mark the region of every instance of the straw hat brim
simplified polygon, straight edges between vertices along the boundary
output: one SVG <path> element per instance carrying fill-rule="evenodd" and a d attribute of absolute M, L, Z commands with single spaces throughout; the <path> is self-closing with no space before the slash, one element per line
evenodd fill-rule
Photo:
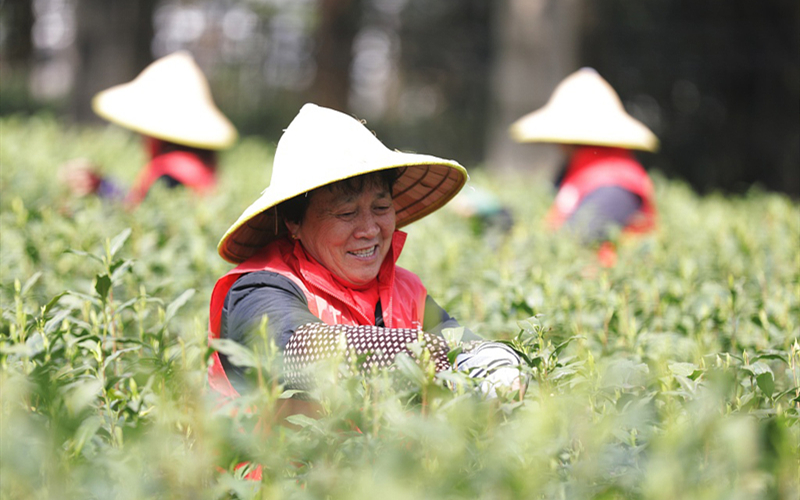
<path fill-rule="evenodd" d="M 538 142 L 572 144 L 580 144 L 615 147 L 656 152 L 659 148 L 659 140 L 649 129 L 636 119 L 623 115 L 616 115 L 603 117 L 586 114 L 580 117 L 571 118 L 547 108 L 543 108 L 521 118 L 510 127 L 510 134 L 516 142 Z"/>
<path fill-rule="evenodd" d="M 509 131 L 512 138 L 518 142 L 539 142 L 592 145 L 617 147 L 655 152 L 659 147 L 659 141 L 655 134 L 641 122 L 628 114 L 615 90 L 593 68 L 582 68 L 563 80 L 556 88 L 545 106 L 524 116 L 511 125 Z"/>
<path fill-rule="evenodd" d="M 400 228 L 420 219 L 439 209 L 454 197 L 466 183 L 468 176 L 466 169 L 456 162 L 426 155 L 389 151 L 382 164 L 362 171 L 302 186 L 270 186 L 263 192 L 261 197 L 248 207 L 235 223 L 231 226 L 219 242 L 218 252 L 227 262 L 238 263 L 244 261 L 270 242 L 285 235 L 287 230 L 276 209 L 279 204 L 298 195 L 335 182 L 367 173 L 398 168 L 401 172 L 393 187 L 393 198 L 396 214 L 396 227 Z"/>
<path fill-rule="evenodd" d="M 238 135 L 234 126 L 219 110 L 214 103 L 204 75 L 188 53 L 181 51 L 157 60 L 149 66 L 132 81 L 109 88 L 96 94 L 92 101 L 92 108 L 98 115 L 111 122 L 144 135 L 192 147 L 216 150 L 228 148 L 237 140 Z"/>

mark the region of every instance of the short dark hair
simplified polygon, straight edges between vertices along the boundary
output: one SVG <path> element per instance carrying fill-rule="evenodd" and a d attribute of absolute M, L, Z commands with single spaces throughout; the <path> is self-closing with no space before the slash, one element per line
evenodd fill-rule
<path fill-rule="evenodd" d="M 294 197 L 281 203 L 278 207 L 278 213 L 284 220 L 298 224 L 302 222 L 309 204 L 310 195 L 320 189 L 326 189 L 330 191 L 337 191 L 346 195 L 354 195 L 359 194 L 369 187 L 376 186 L 385 187 L 390 194 L 396 181 L 401 173 L 399 169 L 389 169 L 364 174 L 332 183 Z"/>

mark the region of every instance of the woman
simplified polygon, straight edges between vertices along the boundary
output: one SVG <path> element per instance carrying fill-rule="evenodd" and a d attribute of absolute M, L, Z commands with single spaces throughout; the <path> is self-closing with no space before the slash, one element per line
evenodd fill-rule
<path fill-rule="evenodd" d="M 113 123 L 142 134 L 145 148 L 149 161 L 142 170 L 133 188 L 126 195 L 124 190 L 85 162 L 70 162 L 61 172 L 63 178 L 78 195 L 97 194 L 102 197 L 124 199 L 132 205 L 138 204 L 157 181 L 164 181 L 168 187 L 185 186 L 197 193 L 204 194 L 216 185 L 217 150 L 228 148 L 235 142 L 237 135 L 235 128 L 215 106 L 205 77 L 188 52 L 179 51 L 155 61 L 131 82 L 115 86 L 98 93 L 92 101 L 92 107 L 97 114 Z"/>
<path fill-rule="evenodd" d="M 658 149 L 658 139 L 646 126 L 626 113 L 618 96 L 612 87 L 592 68 L 582 68 L 560 83 L 545 106 L 517 120 L 510 128 L 511 136 L 519 142 L 542 142 L 559 144 L 569 161 L 558 182 L 558 191 L 548 216 L 549 224 L 556 229 L 563 228 L 575 234 L 585 243 L 605 242 L 616 227 L 628 233 L 641 233 L 650 231 L 655 227 L 656 213 L 653 185 L 645 170 L 632 154 L 632 149 L 654 152 Z M 601 262 L 612 266 L 616 258 L 612 247 L 607 243 L 601 246 Z"/>
<path fill-rule="evenodd" d="M 429 349 L 437 370 L 451 369 L 447 356 L 448 347 L 439 332 L 459 324 L 434 302 L 417 275 L 396 265 L 407 235 L 397 229 L 434 212 L 450 200 L 466 184 L 467 171 L 456 162 L 430 156 L 389 150 L 358 120 L 336 111 L 307 103 L 285 131 L 276 149 L 270 185 L 228 230 L 217 247 L 222 258 L 239 265 L 216 283 L 210 302 L 210 339 L 226 338 L 245 343 L 249 334 L 267 317 L 268 332 L 285 356 L 287 386 L 304 390 L 313 383 L 304 374 L 315 361 L 334 355 L 343 334 L 349 348 L 367 356 L 363 369 L 390 366 L 398 352 L 408 352 L 407 344 L 422 337 Z M 503 344 L 485 343 L 458 359 L 459 367 L 477 376 L 489 374 L 482 389 L 493 395 L 494 384 L 510 385 L 519 378 L 519 357 Z M 246 388 L 239 370 L 220 353 L 214 353 L 209 371 L 209 385 L 223 398 L 233 398 Z M 481 340 L 466 330 L 464 340 Z"/>

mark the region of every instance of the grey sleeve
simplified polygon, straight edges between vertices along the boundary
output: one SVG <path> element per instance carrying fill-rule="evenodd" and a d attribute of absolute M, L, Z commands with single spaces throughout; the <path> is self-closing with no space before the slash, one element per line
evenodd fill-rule
<path fill-rule="evenodd" d="M 266 271 L 260 271 L 244 275 L 235 282 L 226 296 L 223 307 L 220 336 L 247 345 L 248 337 L 260 324 L 264 316 L 268 317 L 267 331 L 280 349 L 284 349 L 294 332 L 300 325 L 321 321 L 309 311 L 305 295 L 296 284 L 289 279 L 277 273 Z"/>
<path fill-rule="evenodd" d="M 277 273 L 266 271 L 259 271 L 244 275 L 235 282 L 226 296 L 222 309 L 220 337 L 248 345 L 252 335 L 259 327 L 263 317 L 267 316 L 267 332 L 281 350 L 285 351 L 293 340 L 295 332 L 303 326 L 323 322 L 310 312 L 305 295 L 296 284 L 289 279 Z M 460 326 L 456 320 L 448 315 L 429 295 L 426 304 L 426 315 L 422 329 L 440 338 L 442 329 Z M 232 385 L 240 392 L 247 390 L 247 385 L 242 368 L 231 363 L 224 354 L 220 352 L 220 361 Z M 465 328 L 463 337 L 465 341 L 482 339 Z M 344 331 L 357 331 L 360 327 L 349 327 L 338 325 Z M 387 334 L 391 334 L 397 329 L 380 329 Z"/>
<path fill-rule="evenodd" d="M 456 328 L 461 326 L 456 319 L 452 317 L 442 308 L 435 301 L 429 294 L 426 299 L 425 311 L 425 315 L 423 323 L 423 331 L 440 336 L 443 329 L 450 328 Z M 462 337 L 462 341 L 484 340 L 478 335 L 464 327 L 464 332 Z"/>
<path fill-rule="evenodd" d="M 584 197 L 577 209 L 565 223 L 565 229 L 579 237 L 585 244 L 607 239 L 613 227 L 623 228 L 641 207 L 642 201 L 639 196 L 623 188 L 616 186 L 607 186 L 596 189 Z"/>
<path fill-rule="evenodd" d="M 259 326 L 263 315 L 268 317 L 267 329 L 279 348 L 284 349 L 298 327 L 307 324 L 321 321 L 309 311 L 307 301 L 303 292 L 289 279 L 279 274 L 267 271 L 261 271 L 243 275 L 236 281 L 226 297 L 223 307 L 220 336 L 247 345 L 248 335 Z M 423 330 L 440 336 L 443 329 L 460 327 L 458 321 L 452 317 L 428 294 L 426 301 Z M 481 340 L 479 336 L 465 328 L 464 340 Z"/>
<path fill-rule="evenodd" d="M 267 271 L 260 271 L 243 275 L 234 283 L 225 298 L 221 318 L 220 338 L 233 340 L 244 345 L 248 345 L 252 335 L 259 327 L 264 316 L 268 318 L 267 331 L 280 349 L 284 350 L 298 326 L 321 321 L 309 311 L 307 301 L 304 294 L 294 282 L 279 274 Z M 220 353 L 220 362 L 234 388 L 241 393 L 247 390 L 247 383 L 244 376 L 244 370 L 230 361 L 224 353 Z"/>

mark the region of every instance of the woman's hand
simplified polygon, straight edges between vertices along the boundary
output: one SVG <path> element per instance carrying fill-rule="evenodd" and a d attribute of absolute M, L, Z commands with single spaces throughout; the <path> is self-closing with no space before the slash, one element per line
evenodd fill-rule
<path fill-rule="evenodd" d="M 423 363 L 407 346 L 412 343 L 422 342 L 430 354 L 430 361 L 437 372 L 451 369 L 447 356 L 448 346 L 441 337 L 412 329 L 388 328 L 366 325 L 330 325 L 323 323 L 309 323 L 298 328 L 292 336 L 284 352 L 287 388 L 307 390 L 314 386 L 313 373 L 309 373 L 316 362 L 342 355 L 346 356 L 349 361 L 355 361 L 357 356 L 364 356 L 360 371 L 367 373 L 375 369 L 391 369 L 397 354 L 401 352 L 407 354 L 418 363 Z"/>
<path fill-rule="evenodd" d="M 102 178 L 99 174 L 95 165 L 85 158 L 78 158 L 69 161 L 61 165 L 58 170 L 58 177 L 69 189 L 73 194 L 81 197 L 96 193 L 101 183 Z"/>
<path fill-rule="evenodd" d="M 481 342 L 474 348 L 466 352 L 463 352 L 456 357 L 455 369 L 468 372 L 470 377 L 483 379 L 479 386 L 481 392 L 489 398 L 497 398 L 496 388 L 502 387 L 512 391 L 520 390 L 524 388 L 523 376 L 520 371 L 521 359 L 517 353 L 504 343 L 496 342 Z"/>

